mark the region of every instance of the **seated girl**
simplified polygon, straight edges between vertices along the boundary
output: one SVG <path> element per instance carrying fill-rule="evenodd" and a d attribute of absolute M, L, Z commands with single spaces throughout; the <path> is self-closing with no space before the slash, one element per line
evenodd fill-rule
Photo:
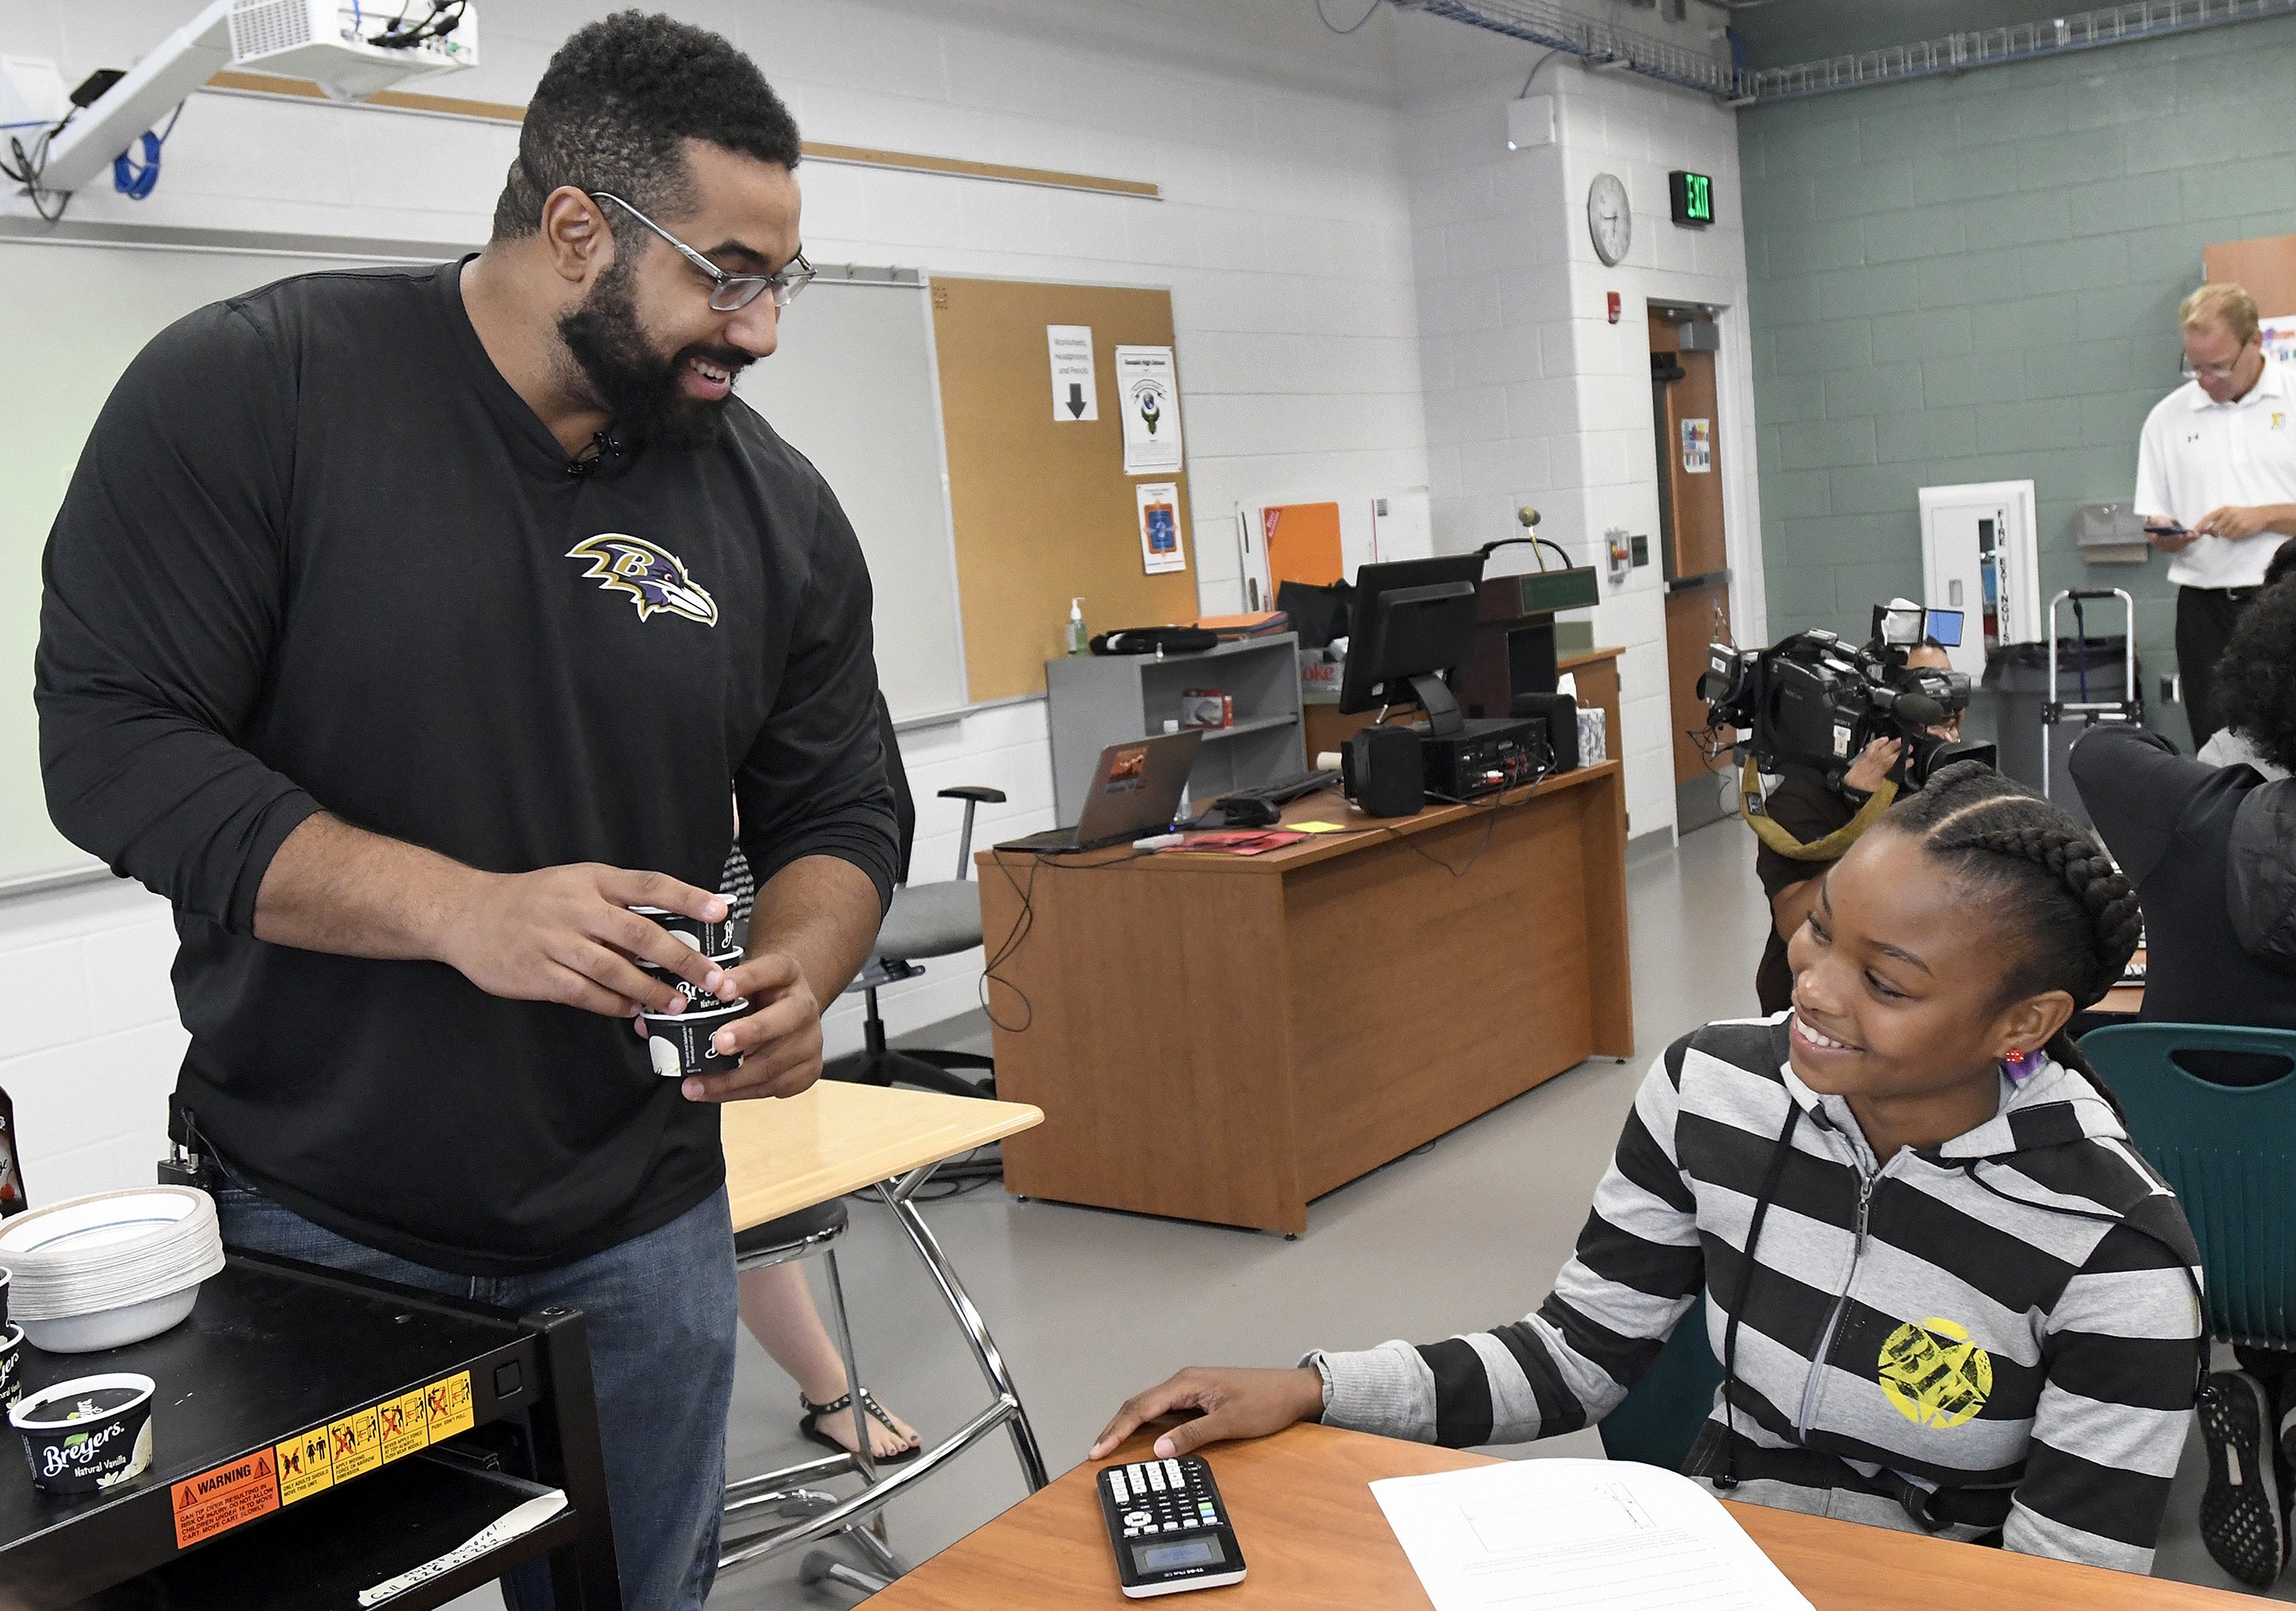
<path fill-rule="evenodd" d="M 1092 1450 L 1099 1459 L 1151 1418 L 1200 1411 L 1157 1438 L 1164 1459 L 1219 1439 L 1264 1436 L 1301 1419 L 1457 1447 L 1529 1440 L 1586 1427 L 1616 1408 L 1701 1292 L 1725 1383 L 1685 1469 L 1734 1498 L 2145 1573 L 2188 1425 L 2203 1355 L 2196 1251 L 2177 1199 L 2131 1148 L 2112 1103 L 2062 1031 L 2117 979 L 2138 937 L 2137 901 L 2093 838 L 2061 811 L 1980 765 L 1961 763 L 1890 812 L 1835 866 L 1792 948 L 1793 1007 L 1772 1020 L 1712 1023 L 1671 1046 L 1644 1080 L 1572 1259 L 1539 1309 L 1511 1326 L 1426 1345 L 1315 1352 L 1295 1370 L 1188 1369 L 1127 1402 Z"/>

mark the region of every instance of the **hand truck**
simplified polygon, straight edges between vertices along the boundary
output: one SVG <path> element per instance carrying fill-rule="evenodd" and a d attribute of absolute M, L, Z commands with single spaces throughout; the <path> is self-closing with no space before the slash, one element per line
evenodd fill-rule
<path fill-rule="evenodd" d="M 2046 662 L 2049 694 L 2041 709 L 2043 796 L 2052 797 L 2052 750 L 2054 727 L 2069 717 L 2078 717 L 2084 730 L 2103 721 L 2142 725 L 2144 711 L 2139 687 L 2133 597 L 2128 591 L 2116 588 L 2106 589 L 2070 589 L 2058 592 L 2050 601 L 2046 624 Z M 2117 598 L 2121 604 L 2125 624 L 2123 686 L 2120 699 L 2095 697 L 2090 683 L 2087 655 L 2089 638 L 2086 629 L 2084 601 Z M 2058 606 L 2070 601 L 2074 622 L 2078 698 L 2070 701 L 2058 698 Z"/>

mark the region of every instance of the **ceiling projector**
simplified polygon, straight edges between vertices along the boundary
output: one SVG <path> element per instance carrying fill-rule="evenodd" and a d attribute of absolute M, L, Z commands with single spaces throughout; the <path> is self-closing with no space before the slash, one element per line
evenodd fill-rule
<path fill-rule="evenodd" d="M 382 18 L 334 0 L 234 0 L 228 17 L 228 37 L 234 67 L 312 80 L 334 99 L 359 100 L 409 77 L 476 65 L 478 58 L 477 22 L 467 5 L 435 5 L 429 19 Z"/>
<path fill-rule="evenodd" d="M 171 34 L 47 142 L 37 181 L 40 192 L 70 193 L 111 168 L 112 160 L 217 73 L 230 69 L 311 80 L 331 97 L 355 102 L 408 78 L 474 66 L 478 63 L 477 8 L 472 0 L 410 0 L 395 16 L 346 0 L 210 0 L 195 17 Z"/>

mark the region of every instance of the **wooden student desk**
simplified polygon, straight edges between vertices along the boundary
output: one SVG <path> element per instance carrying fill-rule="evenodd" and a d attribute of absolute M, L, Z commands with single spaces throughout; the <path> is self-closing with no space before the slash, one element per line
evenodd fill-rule
<path fill-rule="evenodd" d="M 939 1162 L 1040 1123 L 1042 1114 L 1024 1105 L 822 1080 L 799 1096 L 725 1104 L 721 1122 L 733 1229 L 738 1233 L 857 1191 L 874 1188 L 926 1266 L 993 1395 L 992 1402 L 916 1459 L 865 1482 L 860 1492 L 756 1540 L 734 1542 L 718 1562 L 721 1574 L 854 1527 L 994 1432 L 1004 1427 L 1031 1492 L 1046 1485 L 1046 1471 L 1021 1396 L 982 1319 L 912 1199 Z M 783 1502 L 791 1489 L 857 1468 L 849 1458 L 833 1458 L 728 1484 L 728 1516 Z M 902 1564 L 879 1543 L 878 1560 L 892 1572 Z"/>
<path fill-rule="evenodd" d="M 1488 801 L 1382 821 L 1357 815 L 1334 789 L 1292 803 L 1285 820 L 1340 822 L 1349 828 L 1254 858 L 1114 851 L 1061 859 L 988 850 L 977 857 L 1000 1096 L 1041 1107 L 1046 1123 L 1004 1144 L 1005 1187 L 1025 1196 L 1291 1233 L 1306 1229 L 1308 1203 L 1599 1053 L 1625 1058 L 1634 1051 L 1625 898 L 1623 785 L 1620 763 L 1607 761 Z"/>
<path fill-rule="evenodd" d="M 1492 1463 L 1489 1458 L 1302 1424 L 1259 1443 L 1215 1445 L 1207 1452 L 1248 1566 L 1243 1583 L 1184 1598 L 1193 1611 L 1427 1611 L 1431 1604 L 1367 1485 L 1371 1481 Z M 2013 1611 L 2226 1611 L 2257 1603 L 2244 1596 L 1750 1505 L 1731 1504 L 1731 1513 L 1817 1611 L 1940 1611 L 1941 1607 Z M 1134 1604 L 1122 1597 L 1094 1484 L 1105 1465 L 1151 1458 L 1152 1434 L 1137 1436 L 1104 1462 L 1084 1464 L 904 1577 L 871 1601 L 872 1611 L 1079 1611 Z"/>

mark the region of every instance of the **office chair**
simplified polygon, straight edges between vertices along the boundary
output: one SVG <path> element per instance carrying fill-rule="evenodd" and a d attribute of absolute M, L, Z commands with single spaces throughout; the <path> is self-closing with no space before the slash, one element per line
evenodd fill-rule
<path fill-rule="evenodd" d="M 867 966 L 846 990 L 865 994 L 865 1049 L 829 1062 L 824 1077 L 885 1087 L 898 1082 L 955 1096 L 994 1097 L 993 1058 L 965 1052 L 890 1048 L 877 997 L 880 988 L 925 973 L 916 959 L 956 954 L 981 945 L 983 937 L 978 889 L 968 878 L 975 813 L 981 803 L 1004 803 L 1007 795 L 995 788 L 968 785 L 941 789 L 937 796 L 965 802 L 955 880 L 913 884 L 908 882 L 917 815 L 890 711 L 881 695 L 877 711 L 888 777 L 895 793 L 899 857 L 897 886 Z M 955 1070 L 983 1070 L 987 1077 L 967 1080 Z"/>
<path fill-rule="evenodd" d="M 1616 1409 L 1599 1424 L 1599 1433 L 1608 1459 L 1636 1461 L 1681 1471 L 1699 1432 L 1710 1413 L 1723 1374 L 1708 1340 L 1706 1301 L 1702 1293 L 1677 1323 L 1659 1356 Z"/>
<path fill-rule="evenodd" d="M 2284 1350 L 2296 1345 L 2296 1031 L 2147 1022 L 2108 1026 L 2084 1035 L 2079 1047 L 2122 1104 L 2132 1140 L 2177 1192 L 2201 1250 L 2210 1331 L 2220 1342 Z M 2228 1084 L 2194 1071 L 2223 1070 L 2251 1083 Z"/>

